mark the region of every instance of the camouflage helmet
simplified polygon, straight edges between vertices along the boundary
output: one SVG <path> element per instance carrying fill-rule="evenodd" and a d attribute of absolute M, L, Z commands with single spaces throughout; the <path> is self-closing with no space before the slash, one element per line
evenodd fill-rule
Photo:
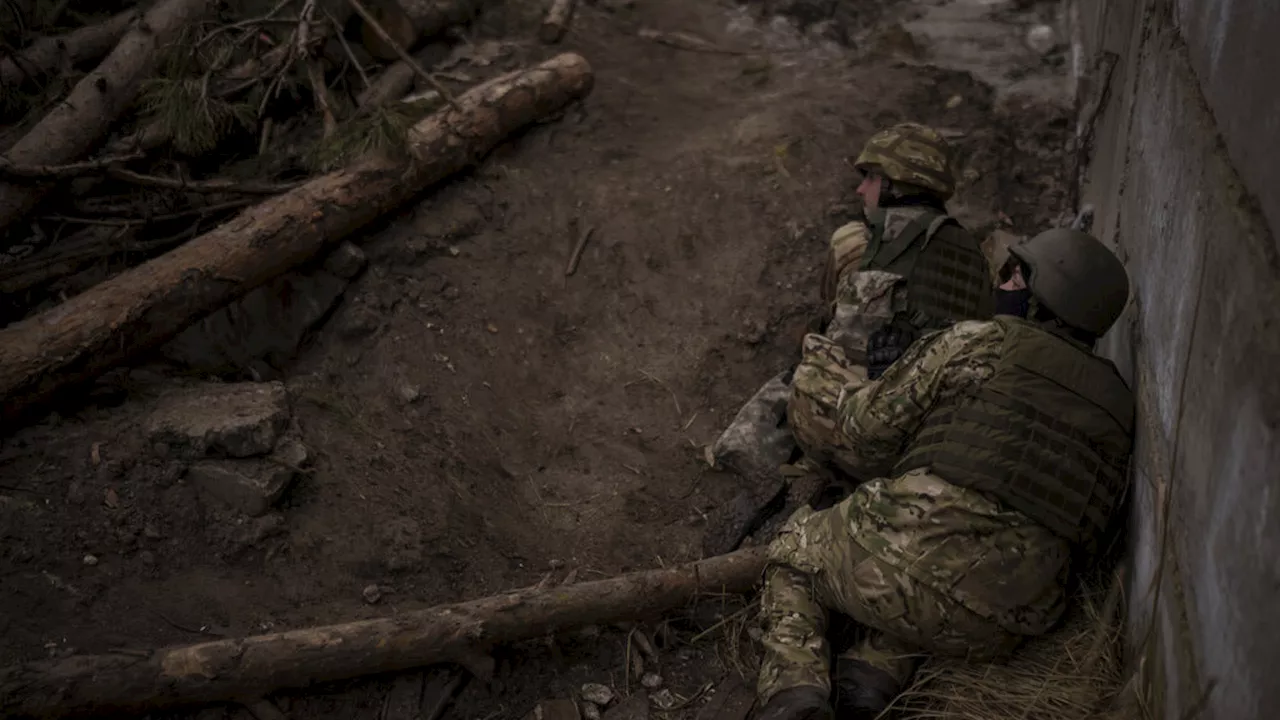
<path fill-rule="evenodd" d="M 1123 264 L 1101 241 L 1089 234 L 1070 228 L 1054 228 L 1011 246 L 1008 252 L 1027 265 L 1030 274 L 1026 281 L 1033 297 L 1066 324 L 1098 336 L 1104 334 L 1119 317 L 1128 300 L 1129 280 Z"/>
<path fill-rule="evenodd" d="M 879 132 L 870 138 L 855 161 L 855 167 L 865 172 L 874 170 L 893 181 L 915 185 L 932 191 L 946 201 L 955 191 L 955 179 L 951 164 L 950 149 L 942 135 L 934 129 L 915 123 L 901 123 Z"/>

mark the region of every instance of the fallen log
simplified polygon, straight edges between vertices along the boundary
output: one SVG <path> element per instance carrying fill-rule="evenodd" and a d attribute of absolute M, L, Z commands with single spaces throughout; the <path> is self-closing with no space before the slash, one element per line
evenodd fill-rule
<path fill-rule="evenodd" d="M 203 14 L 210 5 L 210 0 L 162 0 L 140 19 L 99 66 L 79 82 L 68 97 L 38 123 L 8 151 L 8 158 L 12 163 L 22 165 L 55 165 L 77 160 L 97 145 L 111 125 L 133 102 L 142 84 L 159 61 L 161 48 L 174 38 L 183 27 Z M 0 230 L 21 219 L 54 187 L 49 184 L 20 184 L 0 182 Z"/>
<path fill-rule="evenodd" d="M 685 605 L 704 593 L 742 593 L 751 591 L 765 567 L 765 548 L 754 548 L 674 567 L 633 573 L 609 579 L 539 589 L 535 588 L 371 620 L 134 653 L 72 657 L 0 669 L 0 707 L 5 717 L 63 717 L 91 713 L 140 713 L 168 706 L 256 698 L 277 690 L 446 662 L 461 663 L 497 644 L 532 639 L 569 628 L 652 616 Z"/>
<path fill-rule="evenodd" d="M 374 108 L 386 106 L 405 97 L 413 87 L 417 73 L 410 64 L 401 59 L 387 67 L 373 79 L 369 86 L 364 89 L 357 99 L 357 103 L 360 108 Z M 444 60 L 448 53 L 448 48 L 444 44 L 436 43 L 427 46 L 415 54 L 414 58 L 421 68 L 430 68 Z"/>
<path fill-rule="evenodd" d="M 126 10 L 98 24 L 84 27 L 63 35 L 40 38 L 15 54 L 0 59 L 0 94 L 13 92 L 30 81 L 41 81 L 67 64 L 74 66 L 100 59 L 116 45 L 128 30 L 138 15 L 136 10 Z"/>
<path fill-rule="evenodd" d="M 308 259 L 409 200 L 426 187 L 472 165 L 513 131 L 547 116 L 589 93 L 594 79 L 589 63 L 578 55 L 566 53 L 528 69 L 511 73 L 479 85 L 458 98 L 460 110 L 446 106 L 410 129 L 408 152 L 395 157 L 375 155 L 252 207 L 230 221 L 168 253 L 102 283 L 45 312 L 0 330 L 0 420 L 13 421 L 51 400 L 57 393 L 94 377 L 169 340 L 197 320 Z"/>
<path fill-rule="evenodd" d="M 98 145 L 113 123 L 133 102 L 143 83 L 160 61 L 162 48 L 175 38 L 184 27 L 204 14 L 212 4 L 210 0 L 161 0 L 142 17 L 98 66 L 77 84 L 68 97 L 46 116 L 9 150 L 8 158 L 12 163 L 22 165 L 56 165 L 76 161 Z M 0 230 L 21 219 L 34 208 L 53 186 L 49 184 L 20 184 L 0 182 Z"/>

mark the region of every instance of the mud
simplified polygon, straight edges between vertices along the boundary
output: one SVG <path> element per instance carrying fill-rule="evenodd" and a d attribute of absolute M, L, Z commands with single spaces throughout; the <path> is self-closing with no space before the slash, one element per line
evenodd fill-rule
<path fill-rule="evenodd" d="M 533 41 L 540 13 L 514 1 L 487 15 L 469 39 L 504 41 L 511 67 L 568 48 L 589 58 L 598 76 L 588 101 L 502 145 L 476 172 L 434 190 L 412 209 L 360 239 L 370 262 L 329 319 L 281 374 L 313 462 L 275 511 L 258 519 L 238 515 L 186 482 L 183 462 L 149 443 L 140 429 L 150 400 L 168 388 L 170 371 L 158 364 L 107 378 L 91 400 L 4 439 L 0 449 L 0 663 L 358 619 L 534 584 L 549 570 L 586 579 L 698 557 L 707 511 L 732 496 L 734 478 L 707 469 L 703 451 L 758 386 L 791 363 L 818 298 L 818 270 L 830 232 L 842 222 L 855 178 L 848 159 L 876 128 L 909 118 L 947 128 L 965 170 L 953 210 L 977 232 L 1034 233 L 1065 212 L 1069 100 L 932 65 L 930 35 L 909 30 L 925 13 L 908 2 L 769 2 L 787 19 L 735 4 L 681 0 L 581 3 L 567 38 L 554 50 Z M 451 717 L 522 717 L 537 702 L 592 680 L 623 687 L 625 634 L 606 630 L 503 652 L 494 686 L 468 685 Z M 675 622 L 663 675 L 685 696 L 738 666 L 713 639 L 686 642 L 736 609 L 712 607 Z M 293 717 L 378 718 L 391 680 L 376 678 L 280 697 Z M 1062 61 L 1011 46 L 999 61 L 1027 76 L 1056 77 Z M 637 36 L 642 27 L 696 34 L 727 52 L 699 52 L 660 45 Z M 570 251 L 587 228 L 593 230 L 574 275 L 564 274 Z M 200 717 L 248 717 L 231 707 L 208 709 Z M 374 606 L 361 593 L 373 583 L 384 591 Z M 1021 30 L 1000 35 L 1005 44 L 1020 42 Z"/>

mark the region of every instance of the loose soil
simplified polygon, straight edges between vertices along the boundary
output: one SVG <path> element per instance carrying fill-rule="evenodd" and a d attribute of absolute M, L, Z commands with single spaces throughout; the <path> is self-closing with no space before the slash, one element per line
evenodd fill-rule
<path fill-rule="evenodd" d="M 178 643 L 381 615 L 565 577 L 585 579 L 697 558 L 707 510 L 731 496 L 735 479 L 707 468 L 703 451 L 760 383 L 794 361 L 803 326 L 817 305 L 817 275 L 829 233 L 843 221 L 856 177 L 848 159 L 877 127 L 911 118 L 951 130 L 965 180 L 951 207 L 977 232 L 1034 233 L 1065 211 L 1069 108 L 1028 97 L 1003 97 L 971 76 L 924 65 L 929 49 L 911 45 L 891 21 L 915 16 L 909 2 L 773 2 L 774 9 L 801 18 L 805 28 L 730 3 L 684 0 L 580 3 L 564 48 L 584 54 L 597 70 L 596 88 L 585 103 L 505 144 L 474 173 L 438 189 L 362 240 L 371 265 L 283 377 L 315 465 L 272 515 L 255 519 L 238 516 L 186 484 L 180 462 L 157 455 L 138 429 L 147 401 L 171 382 L 158 364 L 112 378 L 91 401 L 6 438 L 0 446 L 0 662 Z M 538 699 L 564 694 L 587 678 L 623 687 L 622 634 L 607 629 L 512 650 L 501 659 L 493 688 L 470 684 L 452 717 L 522 717 Z M 280 699 L 295 718 L 379 718 L 389 678 L 347 683 Z M 487 16 L 469 39 L 508 42 L 503 67 L 538 59 L 557 51 L 534 43 L 540 5 L 512 2 Z M 670 643 L 668 686 L 686 695 L 738 663 L 721 645 Z M 669 47 L 636 36 L 641 27 L 697 34 L 724 49 L 770 48 L 774 53 L 701 52 Z M 701 608 L 671 626 L 684 639 L 737 607 Z M 586 230 L 593 230 L 574 275 L 564 274 L 570 250 Z M 208 708 L 199 717 L 247 717 L 241 708 Z M 377 606 L 361 597 L 370 583 L 387 589 Z M 1028 68 L 1047 61 L 1027 52 Z"/>

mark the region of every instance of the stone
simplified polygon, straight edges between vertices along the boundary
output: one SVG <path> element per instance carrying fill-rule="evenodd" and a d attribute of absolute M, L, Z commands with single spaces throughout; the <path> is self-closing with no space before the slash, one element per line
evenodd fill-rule
<path fill-rule="evenodd" d="M 95 556 L 91 554 L 86 554 L 83 558 L 83 564 L 90 567 L 95 566 L 99 563 L 99 559 Z"/>
<path fill-rule="evenodd" d="M 382 324 L 381 316 L 375 309 L 364 304 L 351 306 L 345 313 L 343 313 L 338 326 L 338 332 L 343 339 L 350 340 L 358 340 L 366 338 L 376 333 Z"/>
<path fill-rule="evenodd" d="M 167 453 L 190 459 L 200 459 L 211 455 L 239 458 L 266 455 L 274 449 L 289 420 L 290 414 L 285 386 L 279 382 L 263 383 L 204 383 L 177 389 L 162 396 L 145 423 L 145 429 L 153 445 L 165 444 Z"/>
<path fill-rule="evenodd" d="M 363 270 L 367 263 L 367 257 L 363 250 L 349 242 L 345 242 L 327 256 L 324 262 L 324 270 L 335 277 L 345 280 L 351 280 Z"/>
<path fill-rule="evenodd" d="M 1027 32 L 1026 39 L 1027 44 L 1036 54 L 1045 55 L 1056 49 L 1057 41 L 1053 28 L 1047 25 L 1042 24 L 1031 27 Z"/>
<path fill-rule="evenodd" d="M 418 386 L 410 384 L 402 384 L 398 390 L 399 398 L 406 404 L 412 404 L 421 398 L 421 391 Z"/>
<path fill-rule="evenodd" d="M 597 683 L 587 683 L 582 686 L 580 690 L 580 696 L 586 701 L 602 707 L 606 706 L 613 701 L 615 694 L 613 690 L 607 686 Z"/>
<path fill-rule="evenodd" d="M 603 720 L 648 720 L 650 713 L 650 703 L 647 692 L 643 690 L 638 690 L 609 710 L 603 715 Z"/>
<path fill-rule="evenodd" d="M 253 517 L 264 515 L 280 498 L 293 482 L 298 470 L 308 459 L 308 450 L 299 440 L 286 439 L 269 458 L 209 460 L 194 463 L 188 471 L 188 479 L 195 485 L 227 505 Z"/>
<path fill-rule="evenodd" d="M 670 710 L 677 704 L 673 694 L 670 689 L 664 688 L 653 695 L 653 701 L 661 710 Z"/>
<path fill-rule="evenodd" d="M 260 360 L 275 368 L 285 367 L 296 355 L 298 347 L 309 332 L 329 315 L 347 287 L 348 281 L 323 269 L 286 274 L 254 290 L 235 302 L 215 312 L 188 328 L 162 348 L 162 355 L 171 362 L 203 373 L 220 374 L 242 371 Z"/>
<path fill-rule="evenodd" d="M 577 704 L 573 700 L 565 698 L 559 698 L 542 701 L 526 716 L 525 720 L 581 720 Z"/>
<path fill-rule="evenodd" d="M 370 584 L 363 589 L 362 596 L 365 602 L 369 604 L 376 604 L 382 599 L 382 592 L 378 585 L 374 584 Z"/>
<path fill-rule="evenodd" d="M 643 687 L 650 690 L 654 690 L 662 686 L 663 682 L 663 678 L 656 673 L 647 673 L 642 676 L 640 683 Z"/>

